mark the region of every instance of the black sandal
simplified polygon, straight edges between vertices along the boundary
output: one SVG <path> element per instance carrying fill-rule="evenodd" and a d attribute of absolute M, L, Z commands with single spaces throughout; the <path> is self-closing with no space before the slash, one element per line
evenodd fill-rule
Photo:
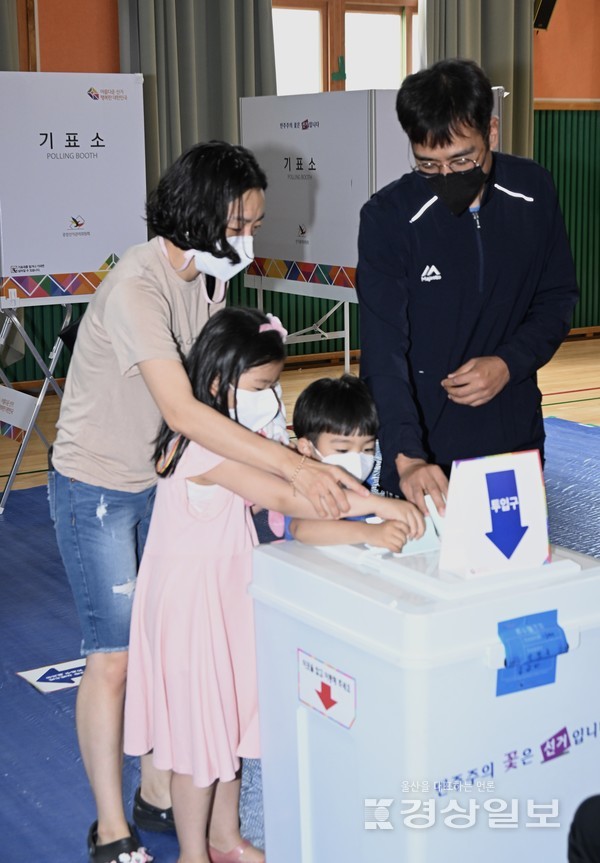
<path fill-rule="evenodd" d="M 175 825 L 172 807 L 162 809 L 146 802 L 141 796 L 141 790 L 139 786 L 135 793 L 133 811 L 133 819 L 137 827 L 143 830 L 153 832 L 175 832 Z"/>
<path fill-rule="evenodd" d="M 88 836 L 88 852 L 91 863 L 152 863 L 154 858 L 150 855 L 145 847 L 141 845 L 141 841 L 135 827 L 129 824 L 130 835 L 110 843 L 99 845 L 97 841 L 97 821 L 91 825 Z"/>

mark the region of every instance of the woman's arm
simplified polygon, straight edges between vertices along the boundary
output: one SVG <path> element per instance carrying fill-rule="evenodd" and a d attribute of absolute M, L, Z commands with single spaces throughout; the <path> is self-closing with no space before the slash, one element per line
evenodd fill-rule
<path fill-rule="evenodd" d="M 337 517 L 348 510 L 347 494 L 339 482 L 363 498 L 369 494 L 359 482 L 341 468 L 302 458 L 297 452 L 253 433 L 194 398 L 189 379 L 182 364 L 176 360 L 157 359 L 140 362 L 139 368 L 145 383 L 153 397 L 165 421 L 171 429 L 224 457 L 248 465 L 254 465 L 265 471 L 276 474 L 287 482 L 291 492 L 295 489 L 311 503 L 310 515 Z M 293 488 L 289 485 L 293 481 Z"/>
<path fill-rule="evenodd" d="M 290 516 L 305 519 L 315 519 L 315 510 L 308 498 L 296 494 L 291 484 L 287 481 L 271 472 L 226 458 L 216 466 L 202 475 L 202 479 L 226 488 L 262 508 L 269 509 Z M 347 491 L 348 497 L 356 496 Z M 329 514 L 324 518 L 333 518 Z"/>
<path fill-rule="evenodd" d="M 203 475 L 204 479 L 222 486 L 257 504 L 295 518 L 314 521 L 314 510 L 307 499 L 296 496 L 290 484 L 279 477 L 256 468 L 226 459 L 215 467 Z M 401 523 L 403 532 L 409 537 L 420 537 L 424 531 L 424 519 L 415 506 L 405 501 L 385 498 L 370 493 L 366 499 L 348 489 L 347 494 L 350 515 L 365 515 L 374 514 L 387 521 Z M 343 522 L 356 528 L 357 522 Z M 348 539 L 339 539 L 334 542 L 346 542 Z M 329 527 L 333 526 L 334 522 L 329 522 Z M 354 538 L 353 542 L 361 541 Z"/>

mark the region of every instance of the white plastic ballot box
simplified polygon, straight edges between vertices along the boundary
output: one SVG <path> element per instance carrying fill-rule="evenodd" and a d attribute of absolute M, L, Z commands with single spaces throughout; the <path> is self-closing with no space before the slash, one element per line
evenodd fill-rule
<path fill-rule="evenodd" d="M 467 580 L 439 571 L 437 550 L 407 556 L 375 553 L 362 546 L 316 548 L 290 542 L 257 547 L 251 591 L 255 605 L 266 846 L 268 863 L 430 863 L 435 860 L 495 863 L 565 863 L 568 829 L 576 807 L 586 797 L 600 791 L 600 561 L 554 547 L 551 562 L 534 570 L 487 575 Z"/>

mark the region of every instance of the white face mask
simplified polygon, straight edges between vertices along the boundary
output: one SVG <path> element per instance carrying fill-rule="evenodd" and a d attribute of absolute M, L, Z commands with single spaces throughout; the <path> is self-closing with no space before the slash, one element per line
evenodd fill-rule
<path fill-rule="evenodd" d="M 279 402 L 273 389 L 269 387 L 264 390 L 256 391 L 244 390 L 239 388 L 235 390 L 235 394 L 237 413 L 237 420 L 240 424 L 253 431 L 258 431 L 266 426 L 279 412 Z M 231 408 L 229 412 L 232 419 L 236 420 L 236 410 Z"/>
<path fill-rule="evenodd" d="M 229 243 L 239 255 L 241 261 L 236 264 L 232 263 L 228 257 L 219 258 L 208 252 L 192 250 L 190 257 L 193 257 L 195 265 L 198 271 L 225 282 L 247 267 L 254 260 L 253 249 L 253 237 L 237 235 L 228 238 Z"/>
<path fill-rule="evenodd" d="M 374 466 L 374 455 L 366 453 L 348 452 L 343 453 L 334 453 L 325 457 L 321 456 L 321 460 L 325 463 L 339 466 L 345 469 L 354 477 L 363 482 L 370 476 Z M 315 447 L 315 451 L 319 454 Z"/>

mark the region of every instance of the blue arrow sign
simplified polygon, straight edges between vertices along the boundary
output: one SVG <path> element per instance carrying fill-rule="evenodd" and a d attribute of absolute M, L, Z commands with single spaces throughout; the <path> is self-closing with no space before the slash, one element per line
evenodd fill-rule
<path fill-rule="evenodd" d="M 507 470 L 486 474 L 492 524 L 492 530 L 485 534 L 507 559 L 511 557 L 527 531 L 529 527 L 521 525 L 521 518 L 515 471 Z"/>
<path fill-rule="evenodd" d="M 57 684 L 75 684 L 78 678 L 82 676 L 85 668 L 85 662 L 82 665 L 67 669 L 59 669 L 52 667 L 45 671 L 36 681 L 40 683 Z"/>

